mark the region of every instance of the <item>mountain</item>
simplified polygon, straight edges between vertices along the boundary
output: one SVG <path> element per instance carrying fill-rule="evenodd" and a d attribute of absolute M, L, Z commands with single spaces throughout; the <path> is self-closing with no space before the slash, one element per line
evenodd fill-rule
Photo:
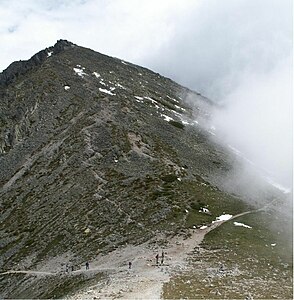
<path fill-rule="evenodd" d="M 152 243 L 159 236 L 163 237 L 159 246 L 166 246 L 169 240 L 178 236 L 189 237 L 192 229 L 208 226 L 218 217 L 227 213 L 234 216 L 246 212 L 253 211 L 263 216 L 258 218 L 260 235 L 269 239 L 273 236 L 267 227 L 267 215 L 273 214 L 273 208 L 260 212 L 258 208 L 274 203 L 281 203 L 284 196 L 276 189 L 270 186 L 256 197 L 262 205 L 258 207 L 244 196 L 227 189 L 224 180 L 239 165 L 236 155 L 213 140 L 210 132 L 205 126 L 215 105 L 207 98 L 145 68 L 83 48 L 65 40 L 59 40 L 55 45 L 39 52 L 27 61 L 14 62 L 0 74 L 0 181 L 2 186 L 0 194 L 1 217 L 0 234 L 0 296 L 6 298 L 59 298 L 93 284 L 108 282 L 110 276 L 104 271 L 88 274 L 65 272 L 66 264 L 78 269 L 87 261 L 93 262 L 98 257 L 106 257 L 124 249 Z M 203 245 L 208 253 L 219 247 L 219 237 L 232 230 L 216 233 L 219 228 L 209 234 Z M 165 297 L 182 297 L 181 290 L 191 297 L 195 291 L 178 286 L 177 275 L 173 290 L 167 283 L 164 292 Z M 262 250 L 263 257 L 280 257 L 278 268 L 283 268 L 285 285 L 289 285 L 291 266 L 281 267 L 279 263 L 290 260 L 271 250 L 267 254 Z M 221 241 L 225 244 L 224 250 L 230 248 L 240 232 L 232 232 Z M 259 236 L 254 236 L 251 247 L 259 249 Z M 244 234 L 240 243 L 247 244 L 250 237 Z M 289 288 L 283 295 L 288 297 L 293 291 Z M 248 255 L 247 251 L 237 254 L 241 257 Z M 186 98 L 193 99 L 193 105 L 189 102 Z"/>

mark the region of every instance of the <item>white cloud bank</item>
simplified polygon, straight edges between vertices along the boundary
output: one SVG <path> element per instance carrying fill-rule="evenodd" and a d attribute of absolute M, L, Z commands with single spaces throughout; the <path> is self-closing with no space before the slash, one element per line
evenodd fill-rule
<path fill-rule="evenodd" d="M 28 58 L 43 48 L 53 45 L 57 39 L 66 39 L 80 45 L 148 67 L 200 92 L 216 101 L 223 103 L 226 108 L 214 116 L 214 121 L 218 131 L 224 141 L 237 148 L 260 167 L 266 169 L 280 182 L 289 186 L 292 182 L 292 13 L 292 0 L 286 0 L 139 0 L 47 0 L 34 1 L 0 0 L 0 38 L 1 42 L 0 69 L 4 69 L 13 61 Z"/>

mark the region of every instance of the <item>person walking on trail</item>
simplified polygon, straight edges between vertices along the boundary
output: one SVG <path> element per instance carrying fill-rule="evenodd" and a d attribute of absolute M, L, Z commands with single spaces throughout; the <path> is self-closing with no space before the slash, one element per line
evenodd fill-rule
<path fill-rule="evenodd" d="M 132 267 L 132 262 L 130 262 L 128 264 L 130 270 Z"/>
<path fill-rule="evenodd" d="M 159 263 L 159 254 L 157 253 L 156 257 L 155 255 L 156 261 L 156 265 L 160 264 Z"/>
<path fill-rule="evenodd" d="M 89 262 L 86 262 L 85 267 L 86 265 L 86 270 L 89 270 Z"/>
<path fill-rule="evenodd" d="M 164 262 L 164 252 L 162 250 L 161 263 L 162 265 Z"/>

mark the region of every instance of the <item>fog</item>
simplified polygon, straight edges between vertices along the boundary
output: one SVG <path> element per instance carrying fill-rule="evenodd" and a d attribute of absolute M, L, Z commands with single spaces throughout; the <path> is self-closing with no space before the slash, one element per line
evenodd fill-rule
<path fill-rule="evenodd" d="M 1 40 L 0 69 L 4 69 L 14 60 L 27 59 L 38 51 L 55 43 L 58 38 L 67 39 L 75 43 L 149 68 L 201 93 L 221 105 L 222 109 L 214 112 L 211 123 L 216 129 L 216 134 L 224 146 L 231 145 L 274 181 L 288 188 L 292 186 L 292 146 L 293 142 L 292 125 L 292 11 L 292 0 L 160 0 L 100 0 L 73 0 L 33 1 L 1 0 L 0 5 L 0 36 Z"/>
<path fill-rule="evenodd" d="M 154 69 L 160 70 L 166 75 L 185 85 L 190 87 L 208 97 L 223 107 L 213 112 L 210 126 L 215 127 L 217 139 L 222 145 L 236 149 L 243 158 L 263 176 L 287 189 L 292 187 L 292 150 L 293 141 L 292 118 L 292 82 L 292 1 L 265 1 L 230 0 L 222 1 L 210 0 L 201 2 L 196 11 L 187 16 L 174 33 L 173 43 L 169 43 L 161 49 L 162 53 L 152 63 Z M 242 169 L 238 175 L 233 175 L 240 180 L 250 176 L 249 170 Z"/>
<path fill-rule="evenodd" d="M 216 129 L 216 133 L 225 144 L 231 145 L 241 151 L 244 157 L 248 158 L 261 171 L 275 182 L 287 187 L 291 187 L 292 183 L 292 155 L 293 151 L 292 114 L 292 89 L 291 68 L 292 62 L 290 58 L 279 63 L 269 72 L 265 74 L 244 73 L 241 81 L 224 99 L 225 106 L 221 109 L 214 112 L 212 120 Z"/>

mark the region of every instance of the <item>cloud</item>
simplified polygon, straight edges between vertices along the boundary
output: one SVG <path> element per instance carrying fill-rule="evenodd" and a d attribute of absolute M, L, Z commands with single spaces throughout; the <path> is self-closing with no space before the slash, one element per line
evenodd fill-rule
<path fill-rule="evenodd" d="M 217 129 L 217 134 L 224 144 L 231 145 L 240 150 L 244 156 L 251 160 L 262 172 L 263 174 L 288 187 L 292 186 L 292 159 L 293 147 L 292 114 L 293 109 L 292 102 L 292 57 L 288 57 L 283 60 L 280 60 L 278 64 L 266 74 L 260 74 L 252 72 L 244 72 L 238 83 L 224 99 L 225 106 L 220 110 L 215 111 L 212 121 Z"/>
<path fill-rule="evenodd" d="M 74 0 L 34 1 L 0 0 L 0 35 L 1 41 L 0 70 L 5 68 L 14 60 L 27 59 L 40 50 L 53 44 L 60 38 L 67 39 L 77 44 L 148 67 L 193 89 L 224 105 L 224 109 L 214 114 L 213 120 L 223 141 L 237 148 L 261 168 L 266 170 L 284 184 L 289 185 L 292 177 L 292 13 L 292 0 L 163 0 L 159 1 L 155 0 Z"/>
<path fill-rule="evenodd" d="M 138 1 L 134 0 L 68 1 L 64 0 L 56 1 L 35 1 L 31 0 L 21 1 L 0 1 L 0 34 L 4 47 L 0 62 L 0 69 L 5 69 L 13 60 L 27 59 L 39 50 L 55 43 L 57 39 L 62 38 L 106 54 L 119 57 L 140 64 L 146 64 L 149 58 L 157 56 L 163 46 L 171 41 L 173 32 L 178 23 L 185 15 L 190 8 L 197 6 L 198 1 L 187 1 L 183 4 L 181 0 L 164 0 L 160 1 L 150 0 Z M 11 28 L 16 28 L 12 32 Z"/>
<path fill-rule="evenodd" d="M 195 9 L 189 12 L 175 29 L 171 40 L 149 63 L 153 68 L 162 70 L 164 74 L 168 75 L 172 74 L 176 81 L 193 88 L 218 102 L 237 85 L 244 72 L 253 72 L 266 73 L 271 70 L 280 59 L 292 54 L 292 1 L 265 0 L 226 0 L 221 2 L 217 0 L 209 1 L 201 1 Z"/>
<path fill-rule="evenodd" d="M 230 145 L 239 150 L 243 156 L 254 163 L 256 168 L 277 182 L 287 187 L 292 187 L 292 155 L 293 151 L 292 108 L 293 93 L 292 88 L 292 68 L 293 64 L 292 57 L 293 46 L 292 37 L 292 2 L 271 0 L 266 1 L 228 0 L 220 2 L 216 0 L 201 1 L 194 11 L 189 12 L 173 33 L 172 40 L 161 48 L 157 56 L 148 63 L 155 69 L 183 84 L 192 88 L 219 103 L 223 105 L 223 109 L 215 111 L 211 121 L 217 129 L 218 139 L 225 146 Z M 242 176 L 250 176 L 247 169 Z"/>

